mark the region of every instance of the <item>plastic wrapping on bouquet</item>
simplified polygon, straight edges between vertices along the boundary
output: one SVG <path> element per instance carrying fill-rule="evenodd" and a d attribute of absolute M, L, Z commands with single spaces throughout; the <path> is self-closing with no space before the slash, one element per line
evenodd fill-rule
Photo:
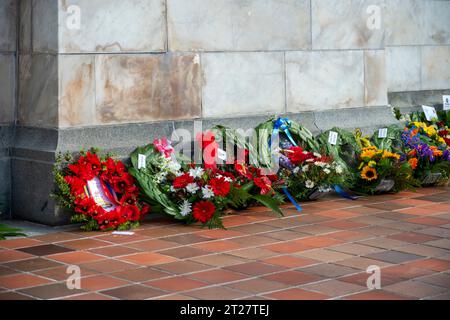
<path fill-rule="evenodd" d="M 378 193 L 385 193 L 391 191 L 395 185 L 395 181 L 391 179 L 382 179 L 378 185 L 375 189 L 375 192 Z"/>
<path fill-rule="evenodd" d="M 283 136 L 283 137 L 280 138 L 280 147 L 283 149 L 288 149 L 292 147 L 293 147 L 293 145 L 287 138 Z"/>
<path fill-rule="evenodd" d="M 316 187 L 317 188 L 312 189 L 310 193 L 308 194 L 307 199 L 310 200 L 316 200 L 323 197 L 328 194 L 330 193 L 330 191 L 326 191 L 320 190 L 320 189 Z"/>
<path fill-rule="evenodd" d="M 442 177 L 442 173 L 438 172 L 434 173 L 429 172 L 431 173 L 427 173 L 422 180 L 422 185 L 425 186 L 430 186 L 436 184 Z"/>

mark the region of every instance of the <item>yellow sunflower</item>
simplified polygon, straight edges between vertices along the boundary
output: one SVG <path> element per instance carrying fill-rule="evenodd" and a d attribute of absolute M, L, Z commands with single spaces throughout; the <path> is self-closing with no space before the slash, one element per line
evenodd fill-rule
<path fill-rule="evenodd" d="M 360 156 L 362 157 L 360 158 L 372 158 L 376 154 L 375 150 L 364 150 L 363 148 L 363 150 Z"/>
<path fill-rule="evenodd" d="M 375 180 L 378 178 L 376 169 L 374 168 L 368 167 L 370 166 L 365 166 L 361 172 L 361 177 L 365 180 L 370 181 Z"/>
<path fill-rule="evenodd" d="M 400 159 L 400 155 L 395 153 L 390 152 L 385 150 L 383 153 L 382 159 L 383 158 L 391 158 Z"/>

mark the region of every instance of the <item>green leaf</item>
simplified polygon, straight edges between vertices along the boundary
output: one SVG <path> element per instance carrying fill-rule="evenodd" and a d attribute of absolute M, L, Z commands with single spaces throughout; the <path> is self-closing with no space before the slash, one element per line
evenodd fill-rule
<path fill-rule="evenodd" d="M 263 205 L 269 208 L 273 211 L 277 213 L 281 216 L 285 216 L 284 215 L 282 211 L 278 206 L 275 200 L 270 197 L 271 196 L 261 195 L 253 195 L 252 198 L 253 199 L 257 201 Z"/>

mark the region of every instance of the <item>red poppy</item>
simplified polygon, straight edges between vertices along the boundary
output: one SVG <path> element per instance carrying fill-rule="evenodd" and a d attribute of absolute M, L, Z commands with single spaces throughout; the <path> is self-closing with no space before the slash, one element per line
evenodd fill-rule
<path fill-rule="evenodd" d="M 264 176 L 259 178 L 254 178 L 253 180 L 256 186 L 259 186 L 257 187 L 261 188 L 261 194 L 264 195 L 270 192 L 272 189 L 271 187 L 272 183 L 268 177 Z"/>
<path fill-rule="evenodd" d="M 97 205 L 95 201 L 92 198 L 88 197 L 84 197 L 82 198 L 77 198 L 75 201 L 76 206 L 75 208 L 75 212 L 81 214 L 90 215 L 94 213 Z"/>
<path fill-rule="evenodd" d="M 117 209 L 120 216 L 120 218 L 124 219 L 126 221 L 137 221 L 140 219 L 141 215 L 141 214 L 138 207 L 135 205 L 127 205 L 129 206 L 118 207 Z"/>
<path fill-rule="evenodd" d="M 111 180 L 115 192 L 121 193 L 125 193 L 129 188 L 133 188 L 134 186 L 134 178 L 128 173 L 124 173 L 122 176 L 118 177 L 113 177 Z"/>
<path fill-rule="evenodd" d="M 137 196 L 134 194 L 130 193 L 126 193 L 121 197 L 120 201 L 120 205 L 122 206 L 133 205 L 137 202 Z"/>
<path fill-rule="evenodd" d="M 79 178 L 75 176 L 65 176 L 64 178 L 67 183 L 68 183 L 71 189 L 71 193 L 76 196 L 77 196 L 81 195 L 85 193 L 85 189 L 86 183 L 84 180 Z"/>
<path fill-rule="evenodd" d="M 173 187 L 176 188 L 180 189 L 181 188 L 185 188 L 189 183 L 193 183 L 194 182 L 194 178 L 192 177 L 187 173 L 177 177 L 173 182 Z"/>
<path fill-rule="evenodd" d="M 222 177 L 218 178 L 214 178 L 209 181 L 211 188 L 216 196 L 220 196 L 224 197 L 228 195 L 230 191 L 230 183 L 226 181 L 224 181 L 226 180 Z"/>
<path fill-rule="evenodd" d="M 205 223 L 210 220 L 213 216 L 215 212 L 216 208 L 214 204 L 212 202 L 208 201 L 200 201 L 195 204 L 193 208 L 193 217 L 197 220 L 203 223 Z"/>

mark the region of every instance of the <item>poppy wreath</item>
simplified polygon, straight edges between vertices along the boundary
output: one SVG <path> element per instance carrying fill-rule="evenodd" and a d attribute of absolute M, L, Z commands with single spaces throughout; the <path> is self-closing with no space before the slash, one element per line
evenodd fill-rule
<path fill-rule="evenodd" d="M 128 172 L 124 163 L 107 156 L 103 158 L 99 157 L 96 150 L 92 149 L 87 152 L 82 151 L 74 157 L 69 154 L 58 156 L 53 171 L 57 190 L 52 194 L 58 203 L 72 212 L 71 221 L 75 223 L 82 223 L 81 229 L 86 231 L 99 230 L 105 231 L 114 230 L 125 230 L 139 226 L 139 222 L 150 209 L 149 205 L 142 205 L 138 199 L 139 191 L 135 183 L 135 179 Z"/>

